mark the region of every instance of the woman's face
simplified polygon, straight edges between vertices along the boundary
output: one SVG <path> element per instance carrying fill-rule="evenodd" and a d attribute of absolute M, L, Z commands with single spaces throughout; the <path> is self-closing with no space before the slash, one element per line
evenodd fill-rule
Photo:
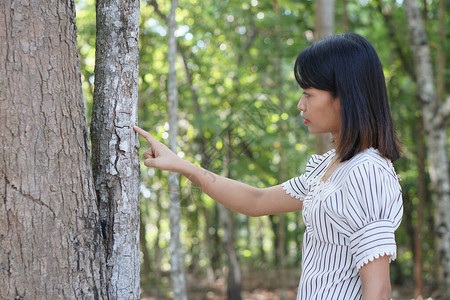
<path fill-rule="evenodd" d="M 304 124 L 308 126 L 310 132 L 314 134 L 323 133 L 330 133 L 333 135 L 334 141 L 337 141 L 340 131 L 341 126 L 340 115 L 340 101 L 338 97 L 334 98 L 328 91 L 320 90 L 313 88 L 306 88 L 297 106 L 302 112 L 301 114 L 304 120 Z"/>

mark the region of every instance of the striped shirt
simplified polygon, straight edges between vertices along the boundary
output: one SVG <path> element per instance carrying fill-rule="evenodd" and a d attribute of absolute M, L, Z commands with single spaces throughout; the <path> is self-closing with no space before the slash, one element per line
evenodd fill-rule
<path fill-rule="evenodd" d="M 401 188 L 392 163 L 381 155 L 377 150 L 370 148 L 356 155 L 333 172 L 325 183 L 321 179 L 335 154 L 334 149 L 322 155 L 313 155 L 307 164 L 305 173 L 283 183 L 283 189 L 290 195 L 303 201 L 302 215 L 305 226 L 302 254 L 302 271 L 296 300 L 317 299 L 341 299 L 345 300 L 362 298 L 361 282 L 359 270 L 363 265 L 381 256 L 388 255 L 391 261 L 396 258 L 396 246 L 394 232 L 400 224 L 403 211 Z"/>

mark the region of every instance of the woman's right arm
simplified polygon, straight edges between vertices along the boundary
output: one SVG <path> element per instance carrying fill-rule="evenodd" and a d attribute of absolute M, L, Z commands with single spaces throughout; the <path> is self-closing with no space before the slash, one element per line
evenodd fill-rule
<path fill-rule="evenodd" d="M 281 185 L 261 189 L 252 187 L 246 184 L 227 178 L 218 175 L 180 158 L 163 144 L 153 138 L 150 134 L 135 125 L 134 129 L 146 139 L 150 145 L 150 149 L 144 153 L 145 160 L 144 164 L 149 167 L 154 167 L 163 170 L 167 170 L 179 173 L 183 175 L 208 195 L 216 201 L 233 210 L 251 216 L 258 216 L 282 213 L 301 210 L 303 202 L 286 194 Z"/>

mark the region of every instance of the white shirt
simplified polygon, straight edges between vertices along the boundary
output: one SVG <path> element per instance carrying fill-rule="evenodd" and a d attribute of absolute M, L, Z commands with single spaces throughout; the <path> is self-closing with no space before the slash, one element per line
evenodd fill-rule
<path fill-rule="evenodd" d="M 290 195 L 303 201 L 302 215 L 305 226 L 302 254 L 302 271 L 296 300 L 325 299 L 361 299 L 362 295 L 359 269 L 368 262 L 387 254 L 392 262 L 396 257 L 396 246 L 394 232 L 400 224 L 403 212 L 401 187 L 391 162 L 374 149 L 370 148 L 356 155 L 335 170 L 326 182 L 320 181 L 335 154 L 334 149 L 322 155 L 313 155 L 307 164 L 305 173 L 283 183 L 283 189 Z"/>

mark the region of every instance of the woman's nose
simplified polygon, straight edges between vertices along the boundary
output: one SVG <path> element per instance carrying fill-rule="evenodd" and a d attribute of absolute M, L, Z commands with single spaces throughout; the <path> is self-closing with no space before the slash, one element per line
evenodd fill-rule
<path fill-rule="evenodd" d="M 301 97 L 298 103 L 297 107 L 300 111 L 304 111 L 304 106 L 302 100 L 303 97 Z"/>

